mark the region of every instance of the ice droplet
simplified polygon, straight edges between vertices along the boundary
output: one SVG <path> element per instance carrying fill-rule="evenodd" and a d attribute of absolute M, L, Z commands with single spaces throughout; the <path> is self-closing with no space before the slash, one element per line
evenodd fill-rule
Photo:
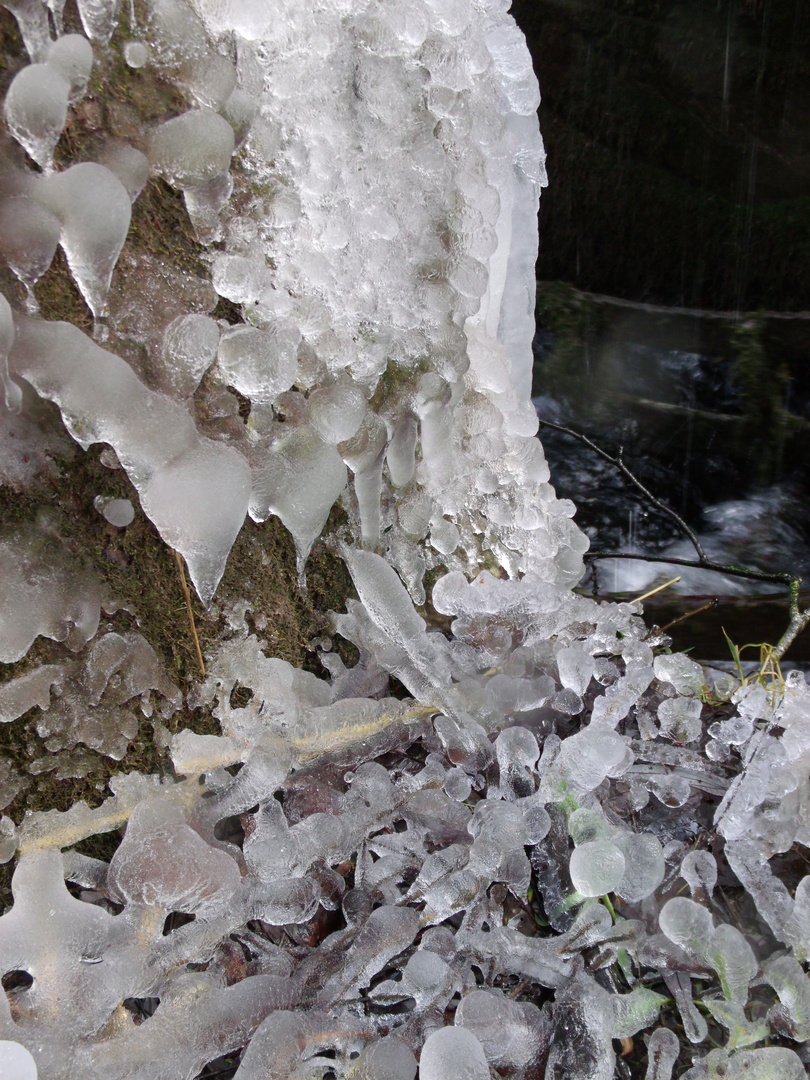
<path fill-rule="evenodd" d="M 26 305 L 29 315 L 38 312 L 39 307 L 32 289 L 50 266 L 58 245 L 61 228 L 59 220 L 53 213 L 34 199 L 25 195 L 5 200 L 0 207 L 0 249 L 9 266 L 25 287 L 27 292 Z"/>
<path fill-rule="evenodd" d="M 19 1043 L 7 1040 L 0 1040 L 0 1080 L 37 1080 L 38 1074 L 35 1060 L 28 1050 Z"/>
<path fill-rule="evenodd" d="M 663 880 L 665 872 L 665 862 L 661 845 L 656 837 L 648 833 L 639 833 L 621 832 L 614 837 L 615 842 L 625 856 L 625 872 L 616 890 L 626 901 L 637 902 L 651 895 Z"/>
<path fill-rule="evenodd" d="M 655 675 L 658 679 L 673 685 L 678 694 L 697 697 L 704 685 L 705 679 L 702 666 L 682 653 L 660 654 L 655 657 L 653 664 Z"/>
<path fill-rule="evenodd" d="M 748 986 L 757 971 L 758 966 L 752 949 L 739 930 L 730 924 L 722 923 L 714 930 L 703 947 L 703 954 L 717 974 L 726 1000 L 744 1006 L 748 999 Z"/>
<path fill-rule="evenodd" d="M 665 903 L 659 915 L 659 924 L 663 932 L 671 941 L 691 954 L 699 956 L 703 955 L 706 945 L 713 930 L 712 916 L 706 908 L 684 897 L 674 897 Z"/>
<path fill-rule="evenodd" d="M 131 203 L 128 193 L 116 175 L 104 166 L 91 162 L 84 162 L 41 179 L 34 196 L 58 217 L 61 223 L 60 242 L 72 274 L 88 306 L 96 319 L 104 315 L 113 271 L 126 238 L 131 218 Z"/>
<path fill-rule="evenodd" d="M 234 150 L 234 134 L 230 124 L 211 109 L 191 110 L 160 125 L 150 133 L 147 154 L 154 169 L 164 177 L 169 184 L 182 190 L 198 187 L 227 173 Z"/>
<path fill-rule="evenodd" d="M 119 499 L 97 496 L 94 500 L 94 506 L 110 524 L 118 528 L 124 528 L 132 523 L 136 514 L 134 508 L 128 499 Z"/>
<path fill-rule="evenodd" d="M 680 875 L 688 884 L 692 893 L 692 897 L 697 903 L 708 904 L 711 900 L 713 891 L 717 881 L 717 866 L 714 857 L 707 851 L 700 849 L 689 852 L 684 858 L 681 864 Z"/>
<path fill-rule="evenodd" d="M 297 372 L 297 351 L 301 336 L 298 327 L 290 319 L 279 319 L 263 329 L 247 326 L 237 326 L 225 332 L 219 344 L 217 364 L 226 382 L 242 394 L 258 402 L 271 402 L 294 384 Z"/>
<path fill-rule="evenodd" d="M 138 69 L 144 67 L 147 63 L 149 59 L 149 50 L 145 43 L 135 40 L 124 42 L 123 53 L 126 64 L 133 69 Z"/>
<path fill-rule="evenodd" d="M 644 1080 L 671 1080 L 672 1070 L 679 1054 L 680 1046 L 677 1036 L 670 1030 L 666 1028 L 657 1028 L 651 1035 L 647 1044 L 648 1058 L 648 1065 Z"/>
<path fill-rule="evenodd" d="M 11 379 L 8 366 L 8 356 L 14 342 L 15 334 L 13 317 L 10 306 L 4 295 L 0 294 L 0 379 L 4 387 L 6 407 L 13 413 L 19 413 L 22 405 L 22 391 L 19 385 Z"/>
<path fill-rule="evenodd" d="M 389 1035 L 368 1045 L 353 1064 L 352 1077 L 358 1080 L 414 1080 L 417 1070 L 417 1060 L 408 1045 L 395 1035 Z"/>
<path fill-rule="evenodd" d="M 46 55 L 46 64 L 60 74 L 69 83 L 69 103 L 74 104 L 81 100 L 86 91 L 93 63 L 93 48 L 84 36 L 76 34 L 68 34 L 60 37 L 50 45 Z"/>
<path fill-rule="evenodd" d="M 193 395 L 206 371 L 215 360 L 220 340 L 220 332 L 215 320 L 203 314 L 188 314 L 179 316 L 169 323 L 164 332 L 162 346 L 163 373 L 167 389 L 181 399 L 187 399 Z"/>
<path fill-rule="evenodd" d="M 609 840 L 604 839 L 586 842 L 575 849 L 571 856 L 570 865 L 570 873 L 573 886 L 581 895 L 589 897 L 598 897 L 615 891 L 625 874 L 625 857 L 617 846 Z"/>
<path fill-rule="evenodd" d="M 130 200 L 133 204 L 149 180 L 149 162 L 145 154 L 135 148 L 124 143 L 114 142 L 105 149 L 100 162 L 119 178 L 129 196 Z"/>
<path fill-rule="evenodd" d="M 53 154 L 66 122 L 70 85 L 60 72 L 48 64 L 32 64 L 19 71 L 12 81 L 4 100 L 4 115 L 9 131 L 34 161 L 44 169 L 49 170 L 53 168 Z"/>
<path fill-rule="evenodd" d="M 527 1016 L 526 1006 L 510 1000 L 501 993 L 491 990 L 476 990 L 464 996 L 458 1006 L 455 1017 L 455 1025 L 470 1030 L 480 1042 L 488 1062 L 492 1067 L 514 1073 L 524 1069 L 539 1053 L 546 1032 L 542 1016 L 536 1007 L 530 1005 Z"/>
<path fill-rule="evenodd" d="M 472 1032 L 462 1027 L 445 1027 L 432 1032 L 425 1041 L 419 1060 L 419 1070 L 420 1080 L 490 1080 L 490 1070 L 481 1044 Z"/>
<path fill-rule="evenodd" d="M 687 744 L 695 741 L 700 737 L 702 730 L 701 718 L 702 704 L 698 699 L 693 698 L 675 697 L 663 701 L 659 706 L 657 712 L 662 735 L 680 744 Z"/>

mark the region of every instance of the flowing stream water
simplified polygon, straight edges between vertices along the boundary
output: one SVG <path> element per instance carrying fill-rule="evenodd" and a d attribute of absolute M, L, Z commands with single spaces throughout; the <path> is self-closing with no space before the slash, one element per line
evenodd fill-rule
<path fill-rule="evenodd" d="M 553 335 L 540 330 L 535 340 L 536 370 L 535 389 L 543 390 L 547 373 L 552 390 L 533 397 L 539 418 L 585 434 L 614 457 L 621 447 L 625 463 L 655 496 L 672 508 L 697 532 L 708 554 L 719 562 L 810 576 L 810 471 L 797 443 L 810 415 L 810 400 L 802 387 L 785 386 L 783 418 L 769 430 L 746 422 L 744 397 L 730 360 L 701 354 L 632 343 L 617 344 L 585 356 L 585 371 L 567 380 L 559 375 Z M 727 654 L 722 629 L 737 643 L 777 641 L 787 621 L 787 598 L 783 587 L 660 562 L 604 559 L 582 581 L 581 590 L 611 598 L 639 596 L 679 575 L 680 580 L 644 605 L 660 626 L 717 597 L 717 605 L 673 629 L 676 646 L 714 660 Z M 591 538 L 591 550 L 643 553 L 658 557 L 695 558 L 694 548 L 672 519 L 659 512 L 611 465 L 573 437 L 541 425 L 540 434 L 558 493 L 577 504 L 576 520 Z M 799 638 L 788 655 L 792 661 L 810 661 L 810 642 Z"/>

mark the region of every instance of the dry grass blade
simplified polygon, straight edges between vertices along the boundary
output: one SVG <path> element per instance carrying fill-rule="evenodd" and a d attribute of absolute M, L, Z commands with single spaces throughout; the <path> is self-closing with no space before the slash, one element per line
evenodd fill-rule
<path fill-rule="evenodd" d="M 174 554 L 178 568 L 180 579 L 186 602 L 190 628 L 194 644 L 201 675 L 205 677 L 205 667 L 193 614 L 191 594 L 187 583 L 182 555 L 175 549 Z"/>

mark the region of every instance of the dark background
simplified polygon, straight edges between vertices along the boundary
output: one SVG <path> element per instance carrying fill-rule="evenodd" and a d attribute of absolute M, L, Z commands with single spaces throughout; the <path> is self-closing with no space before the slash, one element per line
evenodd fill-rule
<path fill-rule="evenodd" d="M 539 277 L 633 300 L 726 310 L 807 310 L 810 300 L 810 3 L 800 0 L 515 0 L 511 12 L 527 36 L 541 89 L 540 123 L 548 154 L 549 187 L 541 196 Z"/>

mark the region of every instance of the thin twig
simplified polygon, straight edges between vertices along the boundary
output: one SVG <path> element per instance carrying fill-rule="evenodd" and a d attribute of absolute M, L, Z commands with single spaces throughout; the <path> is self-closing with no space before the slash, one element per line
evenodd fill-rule
<path fill-rule="evenodd" d="M 715 598 L 707 603 L 682 615 L 666 624 L 665 626 L 659 628 L 660 632 L 665 632 L 674 626 L 698 614 L 702 613 L 715 607 L 719 603 L 718 598 Z"/>
<path fill-rule="evenodd" d="M 700 558 L 705 560 L 707 556 L 696 534 L 676 512 L 652 494 L 624 463 L 623 458 L 623 447 L 619 448 L 617 457 L 613 457 L 594 443 L 587 437 L 567 427 L 540 418 L 540 425 L 548 427 L 575 438 L 586 445 L 604 460 L 617 467 L 630 482 L 641 491 L 646 500 L 662 512 L 674 520 L 678 527 L 691 541 Z"/>
<path fill-rule="evenodd" d="M 600 559 L 629 559 L 647 562 L 658 562 L 713 571 L 731 576 L 769 583 L 787 585 L 789 592 L 789 625 L 773 650 L 773 655 L 777 660 L 781 659 L 794 640 L 810 623 L 810 608 L 800 611 L 799 596 L 802 578 L 785 572 L 769 573 L 748 567 L 717 563 L 708 557 L 697 535 L 677 513 L 651 493 L 623 462 L 623 448 L 619 448 L 618 455 L 614 457 L 602 449 L 586 436 L 570 428 L 540 418 L 540 427 L 544 426 L 568 435 L 584 444 L 601 458 L 620 470 L 625 477 L 638 489 L 649 503 L 672 519 L 682 533 L 688 537 L 698 556 L 697 561 L 676 557 L 653 556 L 637 553 L 602 551 L 587 552 L 583 557 L 588 563 Z"/>
<path fill-rule="evenodd" d="M 192 607 L 192 601 L 190 591 L 186 579 L 182 556 L 178 551 L 174 550 L 174 555 L 178 567 L 182 589 L 185 597 L 191 633 L 193 639 L 199 666 L 202 676 L 205 677 L 205 667 L 195 624 Z"/>
<path fill-rule="evenodd" d="M 747 578 L 775 584 L 791 585 L 796 579 L 788 573 L 770 573 L 736 565 L 717 563 L 709 559 L 688 559 L 663 555 L 653 555 L 615 551 L 594 551 L 585 553 L 583 557 L 586 561 L 600 559 L 628 559 L 649 562 L 659 562 L 688 567 L 706 569 L 732 576 Z"/>

